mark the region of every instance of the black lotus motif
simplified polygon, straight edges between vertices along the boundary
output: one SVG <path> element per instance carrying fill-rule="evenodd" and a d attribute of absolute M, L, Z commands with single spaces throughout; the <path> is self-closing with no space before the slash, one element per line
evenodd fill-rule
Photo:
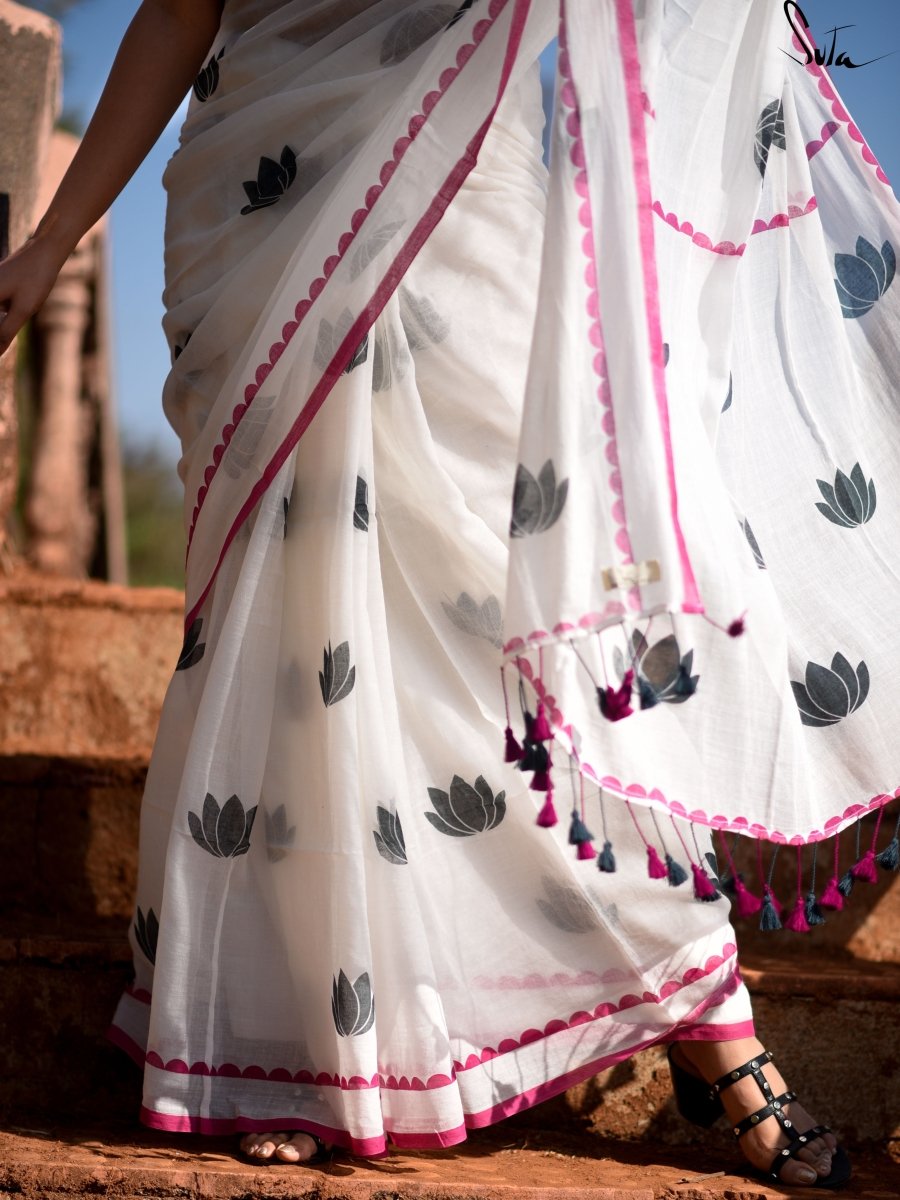
<path fill-rule="evenodd" d="M 356 484 L 355 501 L 353 516 L 353 524 L 356 529 L 363 531 L 368 531 L 370 515 L 368 505 L 368 487 L 366 482 L 361 476 L 357 476 Z"/>
<path fill-rule="evenodd" d="M 438 311 L 428 297 L 416 294 L 403 284 L 399 290 L 399 309 L 401 322 L 409 350 L 414 353 L 424 350 L 430 345 L 439 344 L 445 340 L 450 330 L 450 324 Z"/>
<path fill-rule="evenodd" d="M 476 0 L 464 0 L 447 26 L 448 30 L 454 26 L 463 16 L 466 12 L 472 8 Z"/>
<path fill-rule="evenodd" d="M 456 4 L 438 3 L 415 11 L 402 17 L 392 25 L 382 45 L 380 57 L 381 65 L 386 66 L 402 62 L 433 36 L 446 27 L 449 21 L 456 16 Z"/>
<path fill-rule="evenodd" d="M 502 647 L 502 620 L 500 606 L 496 596 L 490 594 L 480 606 L 468 593 L 464 592 L 459 595 L 455 605 L 442 601 L 442 608 L 452 623 L 463 632 L 472 636 L 485 639 L 498 649 Z"/>
<path fill-rule="evenodd" d="M 293 846 L 295 840 L 296 830 L 295 825 L 288 828 L 285 805 L 281 803 L 271 814 L 266 810 L 265 817 L 267 852 L 267 857 L 270 862 L 278 862 L 285 857 L 289 848 Z"/>
<path fill-rule="evenodd" d="M 664 367 L 668 365 L 670 357 L 670 346 L 668 342 L 664 342 L 662 347 L 663 357 L 663 361 Z"/>
<path fill-rule="evenodd" d="M 330 641 L 324 653 L 323 671 L 318 673 L 323 700 L 326 706 L 334 705 L 349 695 L 355 685 L 355 666 L 350 665 L 349 642 L 340 643 L 332 652 Z"/>
<path fill-rule="evenodd" d="M 374 1000 L 369 975 L 365 971 L 352 985 L 344 972 L 340 970 L 338 978 L 333 980 L 332 997 L 332 1012 L 337 1033 L 344 1037 L 360 1035 L 368 1031 L 374 1023 Z"/>
<path fill-rule="evenodd" d="M 399 816 L 396 812 L 379 805 L 377 809 L 377 818 L 379 829 L 372 832 L 379 854 L 389 862 L 398 865 L 404 865 L 408 862 L 402 828 Z"/>
<path fill-rule="evenodd" d="M 856 463 L 848 476 L 838 469 L 833 486 L 822 480 L 816 481 L 825 502 L 817 502 L 816 507 L 830 522 L 845 528 L 853 528 L 869 521 L 874 514 L 876 506 L 876 492 L 873 480 L 866 481 L 860 464 Z"/>
<path fill-rule="evenodd" d="M 721 411 L 723 413 L 727 411 L 731 408 L 733 401 L 733 374 L 730 372 L 729 379 L 729 383 L 728 392 Z"/>
<path fill-rule="evenodd" d="M 253 181 L 246 181 L 242 184 L 250 203 L 241 209 L 241 216 L 276 204 L 295 181 L 297 170 L 297 161 L 296 156 L 289 146 L 284 146 L 279 161 L 264 156 L 260 157 L 257 179 Z"/>
<path fill-rule="evenodd" d="M 568 479 L 561 481 L 557 487 L 555 471 L 552 461 L 548 459 L 542 467 L 536 479 L 522 464 L 518 465 L 514 488 L 513 511 L 510 529 L 510 536 L 521 537 L 547 530 L 558 520 L 566 501 L 568 489 Z"/>
<path fill-rule="evenodd" d="M 257 805 L 246 812 L 237 795 L 232 795 L 221 808 L 212 794 L 207 793 L 200 818 L 192 811 L 188 811 L 188 821 L 191 834 L 197 845 L 215 857 L 232 858 L 246 854 L 250 847 L 250 837 L 257 811 Z"/>
<path fill-rule="evenodd" d="M 159 928 L 158 918 L 151 907 L 145 917 L 142 911 L 138 906 L 134 926 L 134 931 L 136 940 L 142 952 L 151 964 L 155 964 L 158 940 Z"/>
<path fill-rule="evenodd" d="M 858 709 L 866 700 L 870 685 L 870 676 L 865 662 L 860 662 L 855 671 L 842 653 L 836 653 L 832 660 L 830 669 L 812 662 L 806 664 L 805 685 L 791 680 L 791 687 L 800 711 L 801 720 L 804 725 L 818 727 L 834 725 Z"/>
<path fill-rule="evenodd" d="M 224 48 L 218 54 L 212 56 L 206 66 L 201 69 L 193 84 L 193 92 L 199 102 L 206 102 L 216 90 L 219 84 L 219 62 L 225 53 Z"/>
<path fill-rule="evenodd" d="M 283 498 L 283 514 L 282 535 L 285 540 L 287 538 L 288 528 L 288 519 L 290 507 L 290 499 L 286 494 Z"/>
<path fill-rule="evenodd" d="M 886 292 L 893 281 L 896 270 L 896 254 L 890 242 L 884 241 L 880 251 L 862 236 L 856 240 L 856 254 L 835 254 L 836 288 L 844 318 L 852 319 L 865 315 Z"/>
<path fill-rule="evenodd" d="M 786 149 L 785 130 L 782 100 L 775 100 L 766 105 L 762 111 L 757 123 L 754 146 L 754 160 L 761 176 L 765 175 L 769 154 L 771 148 Z"/>
<path fill-rule="evenodd" d="M 495 798 L 491 789 L 482 776 L 476 778 L 474 787 L 455 774 L 448 793 L 435 788 L 428 788 L 428 795 L 436 812 L 425 812 L 426 818 L 436 830 L 453 837 L 467 837 L 493 829 L 503 820 L 506 810 L 505 791 L 501 791 Z"/>
<path fill-rule="evenodd" d="M 185 670 L 193 666 L 201 660 L 205 652 L 206 642 L 199 643 L 204 618 L 198 617 L 193 622 L 186 634 L 175 670 Z"/>
<path fill-rule="evenodd" d="M 632 635 L 632 662 L 626 664 L 622 652 L 617 649 L 614 653 L 614 665 L 619 674 L 624 677 L 626 670 L 634 668 L 642 707 L 647 708 L 659 703 L 682 704 L 696 691 L 700 676 L 691 674 L 693 663 L 693 650 L 689 650 L 683 658 L 675 635 L 669 635 L 659 640 L 651 647 L 643 634 L 636 629 Z"/>
<path fill-rule="evenodd" d="M 758 568 L 765 570 L 766 565 L 757 540 L 748 521 L 745 518 L 741 523 L 741 527 L 752 552 Z"/>
<path fill-rule="evenodd" d="M 542 876 L 541 882 L 547 898 L 537 897 L 536 903 L 544 917 L 557 928 L 565 932 L 576 933 L 585 933 L 597 928 L 600 922 L 596 911 L 582 892 L 574 888 L 565 887 L 549 876 Z"/>

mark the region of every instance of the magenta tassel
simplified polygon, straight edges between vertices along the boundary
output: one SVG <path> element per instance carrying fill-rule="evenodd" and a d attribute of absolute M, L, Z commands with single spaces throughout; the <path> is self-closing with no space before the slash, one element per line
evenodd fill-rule
<path fill-rule="evenodd" d="M 844 899 L 838 888 L 838 881 L 837 876 L 833 876 L 829 881 L 824 890 L 819 902 L 822 907 L 838 911 L 842 910 L 844 906 Z"/>
<path fill-rule="evenodd" d="M 873 883 L 877 882 L 877 872 L 875 862 L 875 855 L 873 849 L 869 849 L 861 859 L 851 867 L 851 873 L 854 878 L 862 881 Z"/>
<path fill-rule="evenodd" d="M 810 929 L 805 913 L 805 907 L 803 897 L 798 897 L 796 904 L 791 913 L 784 923 L 784 928 L 800 933 L 808 933 Z"/>
<path fill-rule="evenodd" d="M 536 771 L 529 785 L 531 790 L 540 791 L 550 791 L 552 787 L 550 777 L 549 770 L 543 770 L 541 771 Z"/>
<path fill-rule="evenodd" d="M 697 864 L 691 863 L 694 880 L 694 898 L 701 901 L 711 901 L 716 899 L 718 894 L 712 883 L 701 867 Z"/>
<path fill-rule="evenodd" d="M 504 762 L 509 763 L 518 762 L 523 756 L 524 752 L 522 746 L 518 743 L 510 726 L 507 726 L 505 730 L 505 755 Z"/>
<path fill-rule="evenodd" d="M 552 791 L 548 791 L 543 805 L 536 819 L 536 824 L 544 828 L 549 828 L 555 826 L 558 822 L 558 817 L 553 802 L 553 795 Z"/>
<path fill-rule="evenodd" d="M 666 867 L 660 858 L 654 846 L 649 844 L 647 846 L 647 858 L 648 876 L 652 879 L 660 879 L 667 878 L 668 872 Z"/>
<path fill-rule="evenodd" d="M 745 623 L 744 618 L 737 618 L 730 623 L 727 630 L 729 636 L 735 638 L 743 635 L 745 631 Z"/>
<path fill-rule="evenodd" d="M 531 732 L 532 740 L 543 742 L 549 740 L 552 736 L 552 731 L 546 716 L 545 708 L 543 702 L 539 702 L 536 715 Z"/>
<path fill-rule="evenodd" d="M 596 857 L 596 851 L 590 841 L 578 843 L 577 856 L 578 860 L 588 860 Z"/>
<path fill-rule="evenodd" d="M 602 716 L 611 721 L 617 721 L 632 715 L 633 710 L 630 704 L 634 679 L 634 670 L 628 670 L 625 674 L 621 687 L 617 690 L 608 685 L 605 689 L 597 688 L 598 703 Z"/>
<path fill-rule="evenodd" d="M 738 916 L 744 918 L 752 916 L 758 913 L 762 907 L 762 900 L 748 890 L 740 879 L 735 879 L 735 891 L 736 895 L 735 908 Z"/>

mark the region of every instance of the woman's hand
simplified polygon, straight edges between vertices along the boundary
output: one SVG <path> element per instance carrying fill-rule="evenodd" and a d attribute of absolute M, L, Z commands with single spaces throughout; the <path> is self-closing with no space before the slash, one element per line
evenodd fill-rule
<path fill-rule="evenodd" d="M 69 254 L 68 250 L 53 246 L 48 240 L 33 238 L 0 264 L 0 356 L 6 351 L 25 322 L 40 308 L 53 286 L 60 270 Z"/>

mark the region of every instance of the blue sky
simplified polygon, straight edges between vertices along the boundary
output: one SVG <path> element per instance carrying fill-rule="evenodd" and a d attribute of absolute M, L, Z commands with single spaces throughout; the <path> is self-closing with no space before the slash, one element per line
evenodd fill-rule
<path fill-rule="evenodd" d="M 123 436 L 139 443 L 155 442 L 174 463 L 179 445 L 161 413 L 160 394 L 169 358 L 161 332 L 162 251 L 164 195 L 159 181 L 166 163 L 177 145 L 178 121 L 174 121 L 114 206 L 112 216 L 114 371 Z M 835 25 L 854 24 L 838 34 L 838 47 L 858 62 L 897 50 L 879 62 L 858 70 L 835 69 L 831 72 L 847 106 L 898 192 L 900 165 L 900 0 L 805 0 L 801 5 L 820 47 L 831 41 L 825 34 Z M 94 107 L 123 32 L 138 6 L 136 0 L 84 0 L 64 19 L 65 107 L 87 117 Z"/>

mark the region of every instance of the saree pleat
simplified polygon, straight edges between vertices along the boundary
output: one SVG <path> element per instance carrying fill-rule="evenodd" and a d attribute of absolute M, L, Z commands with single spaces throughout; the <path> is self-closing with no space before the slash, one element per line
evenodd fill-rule
<path fill-rule="evenodd" d="M 230 0 L 168 173 L 166 329 L 174 354 L 163 405 L 181 440 L 188 554 L 185 644 L 165 700 L 144 798 L 134 943 L 136 982 L 121 1000 L 111 1035 L 145 1067 L 143 1120 L 170 1130 L 310 1129 L 358 1153 L 447 1145 L 661 1040 L 742 1036 L 753 1030 L 710 826 L 803 844 L 887 803 L 896 768 L 888 734 L 898 671 L 891 598 L 897 508 L 887 467 L 899 447 L 887 390 L 896 377 L 895 200 L 851 133 L 823 129 L 824 78 L 786 65 L 780 15 L 769 4 L 483 0 L 467 3 Z M 543 168 L 537 55 L 557 32 L 560 46 L 551 170 Z"/>

